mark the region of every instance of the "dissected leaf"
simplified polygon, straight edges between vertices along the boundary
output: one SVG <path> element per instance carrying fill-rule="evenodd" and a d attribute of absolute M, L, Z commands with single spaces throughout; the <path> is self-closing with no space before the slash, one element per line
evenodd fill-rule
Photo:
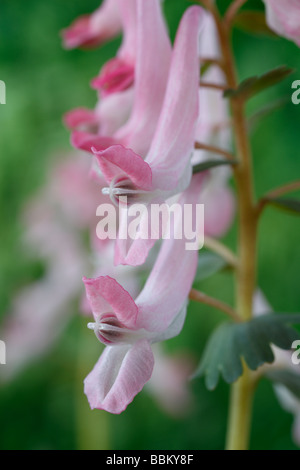
<path fill-rule="evenodd" d="M 238 13 L 235 17 L 234 26 L 246 32 L 257 35 L 266 35 L 271 37 L 276 38 L 277 36 L 268 26 L 266 22 L 265 12 L 259 11 L 247 11 L 245 10 Z"/>
<path fill-rule="evenodd" d="M 212 168 L 219 166 L 226 165 L 233 165 L 237 163 L 236 161 L 231 160 L 209 160 L 202 162 L 193 166 L 193 174 L 205 171 Z"/>
<path fill-rule="evenodd" d="M 280 369 L 276 370 L 272 370 L 266 373 L 266 375 L 269 379 L 278 384 L 284 385 L 293 395 L 300 399 L 300 374 L 291 370 L 285 369 Z"/>
<path fill-rule="evenodd" d="M 198 261 L 198 265 L 196 274 L 195 278 L 195 282 L 201 281 L 213 275 L 227 266 L 227 265 L 223 258 L 215 253 L 205 252 L 201 252 Z"/>
<path fill-rule="evenodd" d="M 267 198 L 268 203 L 273 205 L 279 208 L 298 215 L 300 214 L 300 200 L 296 199 L 278 198 L 273 199 L 269 198 L 268 200 Z"/>
<path fill-rule="evenodd" d="M 285 79 L 289 75 L 294 71 L 286 66 L 280 66 L 262 75 L 249 78 L 241 82 L 237 89 L 231 89 L 225 90 L 223 96 L 230 98 L 242 98 L 246 100 L 266 89 L 271 87 Z"/>
<path fill-rule="evenodd" d="M 207 344 L 201 363 L 193 377 L 205 376 L 205 381 L 207 388 L 211 390 L 215 388 L 221 375 L 227 383 L 231 383 L 237 380 L 243 373 L 242 358 L 246 363 L 251 370 L 255 370 L 265 363 L 271 363 L 275 360 L 271 345 L 272 343 L 282 349 L 290 349 L 292 342 L 297 339 L 300 339 L 300 333 L 289 325 L 293 324 L 300 323 L 300 314 L 267 314 L 242 323 L 232 323 L 230 322 L 222 323 L 213 333 Z"/>

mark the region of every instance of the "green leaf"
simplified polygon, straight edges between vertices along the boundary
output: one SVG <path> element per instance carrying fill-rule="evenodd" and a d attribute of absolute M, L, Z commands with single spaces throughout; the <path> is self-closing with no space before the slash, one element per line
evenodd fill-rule
<path fill-rule="evenodd" d="M 265 35 L 270 36 L 274 38 L 278 37 L 268 26 L 266 22 L 265 12 L 259 11 L 249 11 L 245 10 L 238 13 L 235 17 L 234 26 L 248 33 L 259 35 Z"/>
<path fill-rule="evenodd" d="M 271 346 L 272 343 L 282 349 L 290 349 L 293 341 L 300 338 L 300 333 L 288 325 L 293 324 L 300 323 L 300 314 L 267 314 L 242 323 L 222 323 L 213 333 L 206 346 L 202 360 L 194 376 L 194 377 L 205 376 L 205 382 L 208 389 L 211 390 L 215 388 L 221 375 L 227 383 L 231 383 L 237 380 L 243 373 L 242 359 L 244 359 L 250 369 L 255 370 L 265 363 L 272 363 L 274 360 L 274 356 Z"/>
<path fill-rule="evenodd" d="M 241 82 L 237 89 L 231 89 L 225 90 L 223 96 L 229 98 L 241 98 L 246 100 L 266 89 L 271 87 L 285 79 L 289 75 L 294 71 L 286 66 L 280 66 L 262 75 L 249 78 Z"/>
<path fill-rule="evenodd" d="M 300 399 L 300 374 L 291 370 L 285 369 L 281 369 L 279 370 L 273 370 L 266 373 L 266 377 L 267 377 L 274 382 L 278 384 L 284 385 L 293 395 Z"/>
<path fill-rule="evenodd" d="M 222 257 L 214 253 L 208 252 L 202 252 L 201 250 L 199 257 L 197 270 L 195 278 L 195 282 L 201 281 L 213 275 L 223 269 L 227 266 L 227 264 Z"/>
<path fill-rule="evenodd" d="M 287 211 L 291 213 L 299 215 L 300 213 L 300 201 L 296 199 L 278 198 L 273 199 L 269 198 L 268 200 L 267 198 L 268 203 L 275 206 L 279 208 Z"/>
<path fill-rule="evenodd" d="M 237 162 L 233 160 L 208 160 L 206 161 L 205 161 L 193 166 L 193 174 L 199 173 L 218 166 L 227 165 L 233 165 L 237 164 Z"/>

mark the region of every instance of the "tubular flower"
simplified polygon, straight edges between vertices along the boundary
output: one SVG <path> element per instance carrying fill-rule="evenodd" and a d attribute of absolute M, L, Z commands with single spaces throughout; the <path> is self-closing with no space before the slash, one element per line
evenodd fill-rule
<path fill-rule="evenodd" d="M 82 107 L 71 110 L 64 115 L 64 124 L 71 130 L 81 131 L 79 135 L 84 135 L 86 139 L 90 139 L 93 135 L 112 136 L 121 127 L 127 122 L 132 110 L 133 103 L 134 89 L 130 87 L 129 89 L 106 96 L 104 99 L 100 99 L 94 109 L 90 109 Z"/>
<path fill-rule="evenodd" d="M 92 82 L 92 87 L 99 90 L 101 97 L 104 97 L 110 94 L 124 90 L 130 87 L 134 81 L 137 44 L 137 0 L 118 0 L 119 10 L 121 16 L 123 35 L 123 39 L 122 44 L 118 52 L 116 57 L 108 61 L 102 68 L 99 75 Z"/>
<path fill-rule="evenodd" d="M 84 388 L 91 407 L 105 410 L 117 414 L 123 411 L 150 378 L 154 364 L 154 359 L 151 347 L 152 343 L 162 341 L 178 335 L 182 328 L 186 313 L 188 294 L 191 288 L 197 265 L 197 251 L 190 251 L 185 249 L 185 238 L 177 239 L 173 238 L 164 240 L 161 249 L 148 279 L 142 291 L 134 301 L 127 291 L 116 281 L 108 276 L 103 276 L 93 279 L 84 278 L 87 297 L 96 322 L 87 325 L 94 331 L 97 338 L 106 346 L 99 360 L 92 371 L 85 379 Z M 192 201 L 194 192 L 189 190 L 181 196 L 181 204 Z"/>
<path fill-rule="evenodd" d="M 115 133 L 106 134 L 100 125 L 99 133 L 95 135 L 86 132 L 74 131 L 71 140 L 74 147 L 90 152 L 93 147 L 99 150 L 103 150 L 114 144 L 121 144 L 125 147 L 130 147 L 136 152 L 144 156 L 148 152 L 157 124 L 167 84 L 169 68 L 171 57 L 171 45 L 161 10 L 160 0 L 155 0 L 148 2 L 141 0 L 134 0 L 137 8 L 137 55 L 135 67 L 134 101 L 132 111 L 128 120 Z M 109 95 L 104 99 L 106 100 L 114 95 Z M 118 106 L 114 112 L 119 113 Z"/>
<path fill-rule="evenodd" d="M 93 149 L 105 178 L 110 185 L 112 181 L 129 180 L 128 185 L 136 188 L 136 192 L 145 191 L 160 191 L 168 193 L 177 193 L 179 186 L 183 191 L 188 185 L 192 175 L 191 155 L 193 150 L 198 112 L 199 66 L 198 55 L 198 47 L 199 29 L 203 19 L 203 9 L 195 6 L 188 9 L 182 19 L 176 39 L 170 69 L 166 93 L 156 130 L 150 149 L 146 156 L 145 160 L 139 155 L 130 149 L 120 145 L 112 146 L 105 150 Z M 123 195 L 126 189 L 123 184 Z"/>
<path fill-rule="evenodd" d="M 75 20 L 70 26 L 62 31 L 63 42 L 65 48 L 70 49 L 76 48 L 78 47 L 91 48 L 95 47 L 116 36 L 121 32 L 122 26 L 118 0 L 104 0 L 100 7 L 93 13 L 89 15 L 84 15 Z"/>
<path fill-rule="evenodd" d="M 92 149 L 97 159 L 102 173 L 109 184 L 109 188 L 103 188 L 104 193 L 109 194 L 114 202 L 118 202 L 121 196 L 126 196 L 128 201 L 144 203 L 146 206 L 151 203 L 163 202 L 169 198 L 184 191 L 190 183 L 192 174 L 191 156 L 193 152 L 198 111 L 199 66 L 198 55 L 198 44 L 199 32 L 204 16 L 202 8 L 194 6 L 188 9 L 183 17 L 177 34 L 170 67 L 168 84 L 163 105 L 151 147 L 144 160 L 141 155 L 132 150 L 121 145 L 113 145 L 105 150 Z M 115 263 L 139 265 L 145 261 L 148 251 L 154 245 L 154 240 L 148 237 L 143 240 L 138 240 L 130 246 L 119 237 L 117 241 Z M 127 225 L 127 216 L 124 210 L 120 223 L 120 231 L 123 224 Z M 146 225 L 147 211 L 144 212 L 141 226 Z M 135 249 L 142 243 L 143 249 Z"/>

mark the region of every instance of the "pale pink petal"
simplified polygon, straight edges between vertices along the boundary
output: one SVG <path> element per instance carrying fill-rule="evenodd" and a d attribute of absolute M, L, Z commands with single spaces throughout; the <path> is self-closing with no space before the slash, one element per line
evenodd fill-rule
<path fill-rule="evenodd" d="M 193 402 L 192 392 L 189 388 L 189 379 L 195 366 L 193 358 L 186 354 L 167 355 L 158 346 L 154 344 L 153 348 L 155 363 L 151 378 L 146 387 L 146 389 L 150 392 L 160 405 L 165 412 L 175 417 L 181 417 L 189 411 Z"/>
<path fill-rule="evenodd" d="M 260 289 L 257 289 L 254 294 L 253 299 L 253 312 L 254 316 L 259 316 L 270 313 L 274 310 L 273 309 L 263 293 Z"/>
<path fill-rule="evenodd" d="M 222 237 L 227 231 L 232 223 L 235 210 L 235 200 L 232 190 L 224 185 L 217 187 L 213 187 L 209 193 L 205 193 L 200 200 L 204 205 L 205 215 L 205 234 L 214 237 Z"/>
<path fill-rule="evenodd" d="M 78 149 L 83 150 L 90 153 L 94 153 L 92 151 L 93 146 L 99 150 L 108 148 L 113 145 L 117 143 L 115 141 L 112 137 L 97 135 L 91 133 L 74 130 L 71 135 L 71 142 L 72 146 Z"/>
<path fill-rule="evenodd" d="M 137 328 L 144 328 L 150 331 L 162 331 L 170 326 L 180 311 L 184 311 L 188 294 L 191 288 L 197 267 L 198 255 L 198 250 L 186 250 L 186 239 L 183 235 L 180 239 L 170 238 L 163 241 L 158 257 L 142 291 L 136 300 L 139 311 L 137 322 Z M 201 175 L 196 175 L 190 186 L 182 195 L 179 202 L 183 208 L 183 204 L 193 204 L 194 210 L 199 194 L 198 185 L 201 184 Z M 181 225 L 181 222 L 178 218 L 177 223 Z"/>
<path fill-rule="evenodd" d="M 128 228 L 131 221 L 132 220 L 125 209 L 121 209 L 119 213 L 119 229 L 118 236 L 115 242 L 115 252 L 114 261 L 115 265 L 121 265 L 140 266 L 144 264 L 148 256 L 150 250 L 154 245 L 157 239 L 158 238 L 151 238 L 151 234 L 149 234 L 150 222 L 149 212 L 146 210 L 142 213 L 140 222 L 139 233 L 139 238 L 136 237 L 132 240 L 128 235 Z"/>
<path fill-rule="evenodd" d="M 104 0 L 99 8 L 95 12 L 90 15 L 84 15 L 75 20 L 70 27 L 62 31 L 62 35 L 65 48 L 70 49 L 78 47 L 92 48 L 116 36 L 121 30 L 121 20 L 117 0 Z"/>
<path fill-rule="evenodd" d="M 120 59 L 126 63 L 134 65 L 136 60 L 136 54 L 138 42 L 137 37 L 137 25 L 138 21 L 137 16 L 137 0 L 118 0 L 118 6 L 121 17 L 123 29 L 123 37 L 122 44 L 117 54 Z"/>
<path fill-rule="evenodd" d="M 97 77 L 92 80 L 91 85 L 93 88 L 101 91 L 101 97 L 103 98 L 112 94 L 125 90 L 130 87 L 133 83 L 134 79 L 134 66 L 125 62 L 118 58 L 113 58 L 105 64 L 100 73 Z"/>
<path fill-rule="evenodd" d="M 153 370 L 154 360 L 150 345 L 147 340 L 141 340 L 132 345 L 106 347 L 99 360 L 92 371 L 86 378 L 84 382 L 84 391 L 88 398 L 91 409 L 102 409 L 112 413 L 118 414 L 125 410 L 127 406 L 131 403 L 133 399 L 142 389 L 145 384 L 150 378 Z"/>
<path fill-rule="evenodd" d="M 223 99 L 223 92 L 203 87 L 201 87 L 201 81 L 222 85 L 225 81 L 225 77 L 223 72 L 218 65 L 211 65 L 201 78 L 200 83 L 200 93 L 199 97 L 200 103 L 199 117 L 196 135 L 197 141 L 208 144 L 213 144 L 225 149 L 229 148 L 230 142 L 230 132 L 228 132 L 228 125 L 229 115 L 228 100 Z M 218 36 L 214 19 L 211 14 L 207 14 L 205 20 L 204 28 L 201 35 L 200 52 L 200 57 L 210 57 L 221 58 L 220 48 Z"/>
<path fill-rule="evenodd" d="M 143 0 L 138 0 L 138 45 L 135 78 L 135 97 L 133 111 L 131 117 L 126 125 L 116 133 L 116 138 L 126 146 L 132 148 L 138 153 L 145 157 L 148 150 L 155 131 L 163 100 L 166 88 L 171 57 L 171 46 L 163 16 L 161 9 L 160 0 L 152 0 L 150 3 Z"/>
<path fill-rule="evenodd" d="M 102 68 L 99 75 L 92 82 L 92 86 L 100 91 L 102 98 L 113 93 L 124 90 L 131 86 L 134 80 L 137 45 L 137 0 L 118 0 L 118 6 L 122 21 L 123 31 L 123 39 L 122 44 L 118 52 L 116 57 L 108 61 Z"/>
<path fill-rule="evenodd" d="M 153 171 L 153 186 L 158 188 L 171 189 L 177 186 L 181 177 L 190 161 L 194 146 L 196 124 L 199 110 L 198 95 L 200 73 L 198 49 L 200 28 L 205 16 L 204 10 L 197 6 L 192 6 L 185 13 L 179 27 L 176 37 L 166 94 L 156 132 L 149 153 L 146 158 Z"/>
<path fill-rule="evenodd" d="M 270 28 L 278 34 L 291 40 L 293 40 L 300 48 L 300 4 L 298 0 L 263 0 L 265 4 L 266 8 L 266 12 L 267 22 Z"/>
<path fill-rule="evenodd" d="M 149 190 L 152 186 L 152 174 L 151 169 L 147 163 L 137 154 L 130 149 L 128 149 L 120 145 L 113 145 L 103 151 L 99 150 L 99 145 L 97 145 L 93 152 L 97 159 L 101 170 L 107 182 L 110 183 L 114 178 L 119 177 L 122 179 L 127 178 L 136 186 L 144 190 Z"/>
<path fill-rule="evenodd" d="M 101 99 L 96 107 L 95 112 L 96 113 L 99 125 L 99 134 L 106 136 L 112 136 L 119 128 L 125 124 L 129 117 L 132 109 L 134 92 L 133 87 L 128 89 L 121 92 L 116 92 L 108 96 L 104 99 Z"/>
<path fill-rule="evenodd" d="M 107 276 L 100 276 L 94 279 L 83 278 L 86 290 L 86 294 L 90 304 L 95 320 L 103 314 L 113 313 L 121 324 L 129 328 L 134 328 L 138 311 L 136 304 L 128 292 L 114 279 Z"/>
<path fill-rule="evenodd" d="M 88 126 L 88 127 L 97 124 L 97 117 L 95 114 L 94 110 L 92 110 L 85 108 L 77 108 L 69 112 L 64 115 L 64 122 L 66 126 L 70 129 L 75 129 L 79 128 L 83 126 L 85 127 Z"/>
<path fill-rule="evenodd" d="M 64 115 L 64 122 L 67 127 L 72 130 L 76 130 L 88 133 L 88 141 L 91 135 L 97 134 L 101 136 L 112 136 L 129 118 L 133 102 L 133 88 L 129 89 L 121 92 L 116 92 L 107 96 L 99 101 L 96 107 L 92 110 L 85 108 L 79 108 L 72 110 Z M 78 148 L 82 144 L 80 138 L 77 142 L 75 138 L 74 143 Z"/>

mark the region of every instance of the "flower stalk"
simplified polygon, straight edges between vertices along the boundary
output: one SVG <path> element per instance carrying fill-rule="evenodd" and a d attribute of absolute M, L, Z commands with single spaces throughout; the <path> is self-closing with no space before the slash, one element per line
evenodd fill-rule
<path fill-rule="evenodd" d="M 219 300 L 209 296 L 197 290 L 193 289 L 192 288 L 189 294 L 189 299 L 192 300 L 202 303 L 215 308 L 221 311 L 227 315 L 233 320 L 236 322 L 240 322 L 241 320 L 240 318 L 234 310 L 230 306 L 223 302 Z"/>
<path fill-rule="evenodd" d="M 248 321 L 252 316 L 252 303 L 256 282 L 256 252 L 257 218 L 254 199 L 251 151 L 248 136 L 244 100 L 240 97 L 232 97 L 231 102 L 232 119 L 236 150 L 236 154 L 239 164 L 233 168 L 238 198 L 238 266 L 236 273 L 236 311 L 242 321 Z M 253 391 L 253 374 L 244 363 L 244 372 L 237 382 L 232 385 L 230 403 L 228 427 L 226 449 L 231 450 L 244 450 L 248 449 L 251 422 Z M 236 76 L 234 60 L 231 44 L 230 29 L 227 15 L 222 19 L 215 5 L 211 5 L 210 10 L 215 20 L 223 56 L 225 75 L 228 87 L 236 89 L 238 84 Z"/>

